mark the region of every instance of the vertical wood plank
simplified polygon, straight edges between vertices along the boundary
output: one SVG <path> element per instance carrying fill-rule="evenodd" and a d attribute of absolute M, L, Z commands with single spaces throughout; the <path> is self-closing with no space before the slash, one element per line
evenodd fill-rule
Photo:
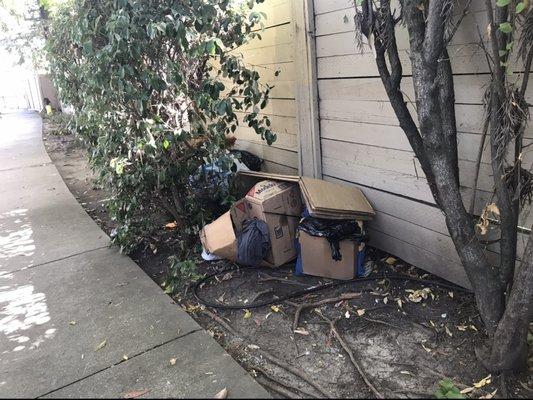
<path fill-rule="evenodd" d="M 295 94 L 297 105 L 297 116 L 299 136 L 299 171 L 301 175 L 317 178 L 322 178 L 318 97 L 315 36 L 314 15 L 314 9 L 313 0 L 292 0 L 294 39 L 294 59 L 296 75 L 295 80 Z"/>

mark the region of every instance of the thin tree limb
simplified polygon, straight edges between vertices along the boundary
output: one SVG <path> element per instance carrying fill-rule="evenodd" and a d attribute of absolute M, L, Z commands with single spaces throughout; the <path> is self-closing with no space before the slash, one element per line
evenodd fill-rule
<path fill-rule="evenodd" d="M 374 394 L 378 399 L 383 399 L 384 397 L 374 386 L 370 381 L 364 371 L 355 358 L 353 352 L 344 340 L 338 331 L 335 325 L 338 319 L 334 320 L 331 320 L 322 314 L 317 312 L 318 315 L 327 322 L 329 323 L 331 331 L 337 340 L 345 351 L 349 356 L 350 360 L 367 386 Z"/>

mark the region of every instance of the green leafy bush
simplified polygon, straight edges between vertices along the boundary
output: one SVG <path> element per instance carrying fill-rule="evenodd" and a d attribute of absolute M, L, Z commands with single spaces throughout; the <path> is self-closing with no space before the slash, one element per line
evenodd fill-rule
<path fill-rule="evenodd" d="M 270 144 L 277 138 L 269 128 L 271 121 L 258 115 L 268 102 L 270 87 L 259 84 L 259 74 L 246 66 L 237 49 L 259 33 L 263 15 L 246 8 L 235 9 L 230 0 L 82 0 L 65 4 L 51 13 L 46 49 L 53 79 L 63 101 L 75 108 L 75 129 L 90 149 L 91 163 L 103 185 L 113 192 L 108 208 L 119 225 L 112 237 L 126 252 L 130 251 L 154 228 L 148 216 L 164 211 L 178 223 L 178 230 L 190 249 L 201 225 L 211 218 L 216 209 L 213 205 L 228 201 L 228 191 L 224 185 L 214 185 L 207 200 L 200 197 L 190 178 L 200 167 L 217 161 L 226 170 L 234 169 L 234 160 L 228 149 L 231 143 L 227 138 L 243 120 Z"/>
<path fill-rule="evenodd" d="M 196 264 L 193 260 L 181 260 L 174 256 L 170 256 L 169 259 L 169 265 L 165 281 L 162 286 L 164 287 L 166 293 L 170 294 L 174 294 L 180 290 L 189 283 L 199 280 L 202 276 L 198 274 Z"/>

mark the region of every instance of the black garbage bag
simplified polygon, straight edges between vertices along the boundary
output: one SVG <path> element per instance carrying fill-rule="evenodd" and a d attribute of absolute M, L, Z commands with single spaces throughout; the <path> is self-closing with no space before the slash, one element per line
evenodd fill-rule
<path fill-rule="evenodd" d="M 241 162 L 247 166 L 251 171 L 261 171 L 261 167 L 263 162 L 263 160 L 255 155 L 245 150 L 238 150 L 233 149 L 230 152 L 239 158 Z"/>
<path fill-rule="evenodd" d="M 242 230 L 237 239 L 237 262 L 243 265 L 252 266 L 259 266 L 264 258 L 265 258 L 270 248 L 270 241 L 268 227 L 264 221 L 256 219 L 248 219 L 243 222 Z"/>
<path fill-rule="evenodd" d="M 362 231 L 358 223 L 354 220 L 333 220 L 310 217 L 306 217 L 299 223 L 299 230 L 301 230 L 312 236 L 319 237 L 323 237 L 327 239 L 331 247 L 332 259 L 338 261 L 342 260 L 342 256 L 340 252 L 339 243 L 343 240 L 352 240 L 360 242 L 364 242 L 368 241 L 368 237 L 364 231 Z"/>

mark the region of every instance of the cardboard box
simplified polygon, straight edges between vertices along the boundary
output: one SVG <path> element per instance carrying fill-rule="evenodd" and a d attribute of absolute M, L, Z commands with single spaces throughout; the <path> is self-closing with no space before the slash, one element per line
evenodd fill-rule
<path fill-rule="evenodd" d="M 360 250 L 360 244 L 354 241 L 348 240 L 344 240 L 340 242 L 340 251 L 342 256 L 342 260 L 336 261 L 332 259 L 330 244 L 326 238 L 312 236 L 303 231 L 299 231 L 299 236 L 300 256 L 297 262 L 301 262 L 301 270 L 304 274 L 342 280 L 348 280 L 353 279 L 357 276 L 358 262 L 361 255 Z"/>
<path fill-rule="evenodd" d="M 238 172 L 237 186 L 241 193 L 245 193 L 251 186 L 265 179 L 281 182 L 294 183 L 298 184 L 301 192 L 301 196 L 310 215 L 317 218 L 338 219 L 370 220 L 374 218 L 375 213 L 372 207 L 362 192 L 355 186 L 342 185 L 311 178 L 288 175 L 272 174 L 263 172 L 243 171 Z"/>
<path fill-rule="evenodd" d="M 268 226 L 271 248 L 265 259 L 265 261 L 275 267 L 280 266 L 292 260 L 297 256 L 296 245 L 296 233 L 302 210 L 302 203 L 299 189 L 297 185 L 292 183 L 267 180 L 258 182 L 247 194 L 245 198 L 245 202 L 247 210 L 248 218 L 256 218 L 265 221 Z"/>
<path fill-rule="evenodd" d="M 247 206 L 247 202 L 245 198 L 239 200 L 232 205 L 230 209 L 231 218 L 235 227 L 235 231 L 238 235 L 241 232 L 243 223 L 246 219 L 249 219 L 249 215 Z"/>
<path fill-rule="evenodd" d="M 200 233 L 200 239 L 204 249 L 210 253 L 233 262 L 237 260 L 237 239 L 234 231 L 230 212 L 228 211 L 216 220 L 204 227 Z"/>
<path fill-rule="evenodd" d="M 302 211 L 302 204 L 300 191 L 298 185 L 288 182 L 283 182 L 271 180 L 263 180 L 254 185 L 247 193 L 246 198 L 251 208 L 259 208 L 264 211 L 270 213 L 299 217 Z"/>

